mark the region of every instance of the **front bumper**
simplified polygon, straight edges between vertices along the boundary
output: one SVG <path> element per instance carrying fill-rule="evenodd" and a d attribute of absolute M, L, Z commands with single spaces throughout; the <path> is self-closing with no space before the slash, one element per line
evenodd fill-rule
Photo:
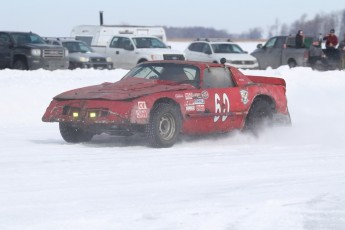
<path fill-rule="evenodd" d="M 52 58 L 34 57 L 30 57 L 32 58 L 28 58 L 28 68 L 31 70 L 43 69 L 50 70 L 64 69 L 68 69 L 69 65 L 69 61 L 68 58 L 56 59 L 58 58 Z"/>
<path fill-rule="evenodd" d="M 113 63 L 111 62 L 99 62 L 95 63 L 89 62 L 70 62 L 70 67 L 68 68 L 73 69 L 79 68 L 84 69 L 99 69 L 103 70 L 104 69 L 113 69 Z"/>

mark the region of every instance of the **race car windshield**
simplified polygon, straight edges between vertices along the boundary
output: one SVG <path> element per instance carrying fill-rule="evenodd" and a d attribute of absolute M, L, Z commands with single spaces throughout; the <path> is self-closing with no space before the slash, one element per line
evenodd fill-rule
<path fill-rule="evenodd" d="M 157 38 L 147 37 L 135 37 L 137 38 L 133 38 L 133 40 L 137 48 L 168 48 L 162 41 Z"/>
<path fill-rule="evenodd" d="M 146 64 L 139 65 L 135 67 L 124 76 L 124 79 L 133 77 L 147 79 L 153 79 L 165 81 L 170 81 L 179 83 L 183 83 L 198 84 L 199 80 L 200 73 L 199 68 L 191 65 L 182 64 L 168 63 L 152 63 Z"/>
<path fill-rule="evenodd" d="M 214 52 L 215 53 L 245 53 L 241 48 L 241 47 L 235 44 L 220 43 L 218 44 L 213 44 L 211 45 Z"/>

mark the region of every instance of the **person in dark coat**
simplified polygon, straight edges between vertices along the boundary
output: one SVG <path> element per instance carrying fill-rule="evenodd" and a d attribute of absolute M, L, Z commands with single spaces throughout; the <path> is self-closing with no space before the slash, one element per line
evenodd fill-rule
<path fill-rule="evenodd" d="M 304 39 L 303 31 L 302 30 L 298 30 L 298 31 L 295 38 L 296 48 L 305 48 Z"/>

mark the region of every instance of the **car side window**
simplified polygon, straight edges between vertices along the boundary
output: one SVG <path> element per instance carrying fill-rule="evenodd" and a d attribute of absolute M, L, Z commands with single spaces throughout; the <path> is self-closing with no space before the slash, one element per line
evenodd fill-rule
<path fill-rule="evenodd" d="M 265 45 L 266 48 L 273 48 L 275 45 L 277 38 L 271 38 L 270 41 L 269 39 Z"/>
<path fill-rule="evenodd" d="M 224 88 L 233 87 L 234 85 L 231 75 L 231 71 L 227 68 L 221 67 L 212 67 L 210 68 L 206 68 L 204 71 L 203 81 L 202 88 Z"/>
<path fill-rule="evenodd" d="M 209 44 L 204 43 L 203 46 L 204 44 L 202 52 L 208 54 L 212 53 L 211 52 L 211 49 Z"/>
<path fill-rule="evenodd" d="M 2 33 L 0 35 L 0 41 L 2 41 L 5 45 L 5 43 L 9 43 L 10 42 L 10 38 L 8 34 Z"/>
<path fill-rule="evenodd" d="M 113 37 L 113 38 L 111 42 L 109 47 L 114 48 L 119 48 L 120 42 L 120 37 Z"/>
<path fill-rule="evenodd" d="M 189 50 L 197 52 L 204 52 L 204 49 L 206 49 L 205 46 L 206 45 L 208 44 L 197 42 L 197 43 L 193 43 L 190 47 Z"/>

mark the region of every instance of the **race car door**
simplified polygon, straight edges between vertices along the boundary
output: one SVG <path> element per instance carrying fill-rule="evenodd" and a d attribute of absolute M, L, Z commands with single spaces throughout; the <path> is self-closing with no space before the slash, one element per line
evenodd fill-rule
<path fill-rule="evenodd" d="M 205 110 L 211 118 L 209 121 L 213 124 L 209 124 L 209 127 L 215 132 L 226 132 L 232 129 L 241 127 L 241 123 L 245 114 L 247 101 L 246 90 L 235 86 L 233 80 L 231 76 L 232 74 L 228 67 L 211 67 L 206 69 L 203 74 L 203 83 L 202 87 L 204 91 L 207 91 L 208 97 L 205 101 Z"/>

